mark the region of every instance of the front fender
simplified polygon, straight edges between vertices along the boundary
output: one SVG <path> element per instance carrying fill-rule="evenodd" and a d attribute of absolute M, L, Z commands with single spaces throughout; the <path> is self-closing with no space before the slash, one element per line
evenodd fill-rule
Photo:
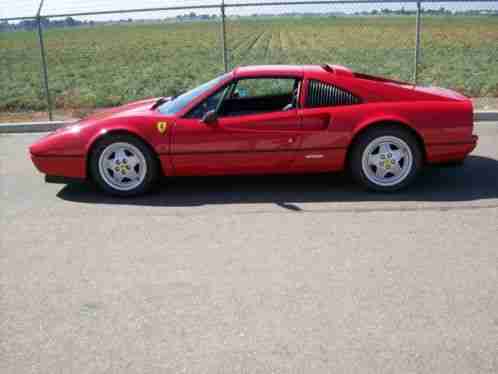
<path fill-rule="evenodd" d="M 98 140 L 111 133 L 121 132 L 122 133 L 128 133 L 135 136 L 143 141 L 148 144 L 149 144 L 143 132 L 139 131 L 136 127 L 129 126 L 125 126 L 118 124 L 111 124 L 105 126 L 94 129 L 88 133 L 87 140 L 84 146 L 86 155 L 88 154 L 93 146 Z"/>
<path fill-rule="evenodd" d="M 170 175 L 173 169 L 169 155 L 170 151 L 171 135 L 169 131 L 164 132 L 159 132 L 157 126 L 158 121 L 150 118 L 126 120 L 126 122 L 120 121 L 111 121 L 103 124 L 99 124 L 98 128 L 88 128 L 88 133 L 84 136 L 87 140 L 85 144 L 85 152 L 87 159 L 93 147 L 101 138 L 113 133 L 126 133 L 135 136 L 149 146 L 154 153 L 161 165 L 163 174 Z"/>

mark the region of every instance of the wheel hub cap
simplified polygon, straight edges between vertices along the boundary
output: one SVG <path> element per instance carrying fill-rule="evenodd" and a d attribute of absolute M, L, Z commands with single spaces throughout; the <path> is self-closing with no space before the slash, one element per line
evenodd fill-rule
<path fill-rule="evenodd" d="M 104 181 L 110 186 L 121 191 L 125 191 L 133 189 L 142 183 L 145 177 L 147 169 L 146 161 L 142 152 L 136 147 L 128 143 L 113 143 L 104 149 L 99 159 L 99 172 Z"/>
<path fill-rule="evenodd" d="M 409 146 L 402 140 L 393 136 L 384 136 L 373 140 L 366 148 L 362 157 L 362 166 L 364 174 L 371 182 L 381 186 L 392 186 L 400 183 L 409 175 L 413 162 L 413 157 Z"/>

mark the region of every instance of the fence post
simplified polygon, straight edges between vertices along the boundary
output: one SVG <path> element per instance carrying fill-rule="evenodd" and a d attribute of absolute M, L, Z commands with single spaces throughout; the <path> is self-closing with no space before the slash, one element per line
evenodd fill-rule
<path fill-rule="evenodd" d="M 42 68 L 44 85 L 45 93 L 47 101 L 49 120 L 52 121 L 53 119 L 52 106 L 52 102 L 49 89 L 48 76 L 46 58 L 43 35 L 41 21 L 41 17 L 39 14 L 37 17 L 38 29 L 39 43 L 41 55 Z"/>
<path fill-rule="evenodd" d="M 222 24 L 221 22 L 222 42 L 223 63 L 225 73 L 228 72 L 228 62 L 227 53 L 226 32 L 225 11 L 225 7 L 224 0 L 222 0 L 220 8 L 221 10 L 221 18 Z"/>
<path fill-rule="evenodd" d="M 417 1 L 416 23 L 416 39 L 415 52 L 414 71 L 414 75 L 413 79 L 415 84 L 419 83 L 418 82 L 418 69 L 420 57 L 420 46 L 421 24 L 421 1 Z"/>

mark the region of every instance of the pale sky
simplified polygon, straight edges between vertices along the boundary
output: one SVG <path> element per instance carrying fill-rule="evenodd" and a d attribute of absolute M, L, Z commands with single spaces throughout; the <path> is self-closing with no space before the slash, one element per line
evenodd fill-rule
<path fill-rule="evenodd" d="M 124 10 L 129 9 L 177 6 L 208 5 L 219 5 L 222 0 L 143 0 L 139 1 L 133 0 L 90 0 L 77 1 L 57 0 L 45 0 L 42 15 L 95 11 Z M 372 5 L 357 4 L 351 5 L 334 5 L 266 6 L 227 9 L 227 15 L 238 14 L 242 15 L 271 13 L 275 14 L 289 12 L 332 12 L 336 11 L 350 13 L 356 11 L 368 10 L 384 8 L 399 9 L 403 6 L 407 9 L 416 9 L 414 4 L 378 4 Z M 18 17 L 35 15 L 39 5 L 39 0 L 0 0 L 0 18 Z M 84 17 L 80 19 L 93 19 L 98 20 L 128 18 L 141 18 L 139 19 L 173 17 L 179 14 L 189 13 L 189 10 L 181 11 L 154 12 L 144 13 L 131 13 L 127 14 Z M 430 4 L 422 4 L 426 8 L 436 8 L 443 7 L 454 10 L 481 9 L 491 9 L 498 10 L 498 0 L 493 2 L 487 2 L 467 3 L 463 2 L 453 3 L 445 2 Z M 286 0 L 227 0 L 224 2 L 232 4 L 248 2 L 273 2 Z M 219 14 L 219 10 L 192 10 L 199 14 Z"/>

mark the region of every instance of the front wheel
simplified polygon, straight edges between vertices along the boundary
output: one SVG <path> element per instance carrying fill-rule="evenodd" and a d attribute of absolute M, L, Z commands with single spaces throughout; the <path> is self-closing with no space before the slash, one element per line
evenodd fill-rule
<path fill-rule="evenodd" d="M 119 134 L 120 135 L 112 135 L 100 141 L 92 152 L 89 165 L 92 178 L 101 189 L 110 194 L 118 196 L 132 196 L 144 193 L 152 187 L 156 180 L 158 175 L 158 170 L 157 163 L 152 153 L 146 145 L 138 139 L 132 136 Z"/>
<path fill-rule="evenodd" d="M 372 190 L 389 192 L 401 189 L 409 185 L 415 178 L 422 165 L 422 151 L 415 137 L 409 132 L 401 128 L 389 127 L 380 127 L 368 131 L 359 138 L 352 150 L 350 162 L 350 166 L 352 174 L 355 180 L 367 188 Z"/>

